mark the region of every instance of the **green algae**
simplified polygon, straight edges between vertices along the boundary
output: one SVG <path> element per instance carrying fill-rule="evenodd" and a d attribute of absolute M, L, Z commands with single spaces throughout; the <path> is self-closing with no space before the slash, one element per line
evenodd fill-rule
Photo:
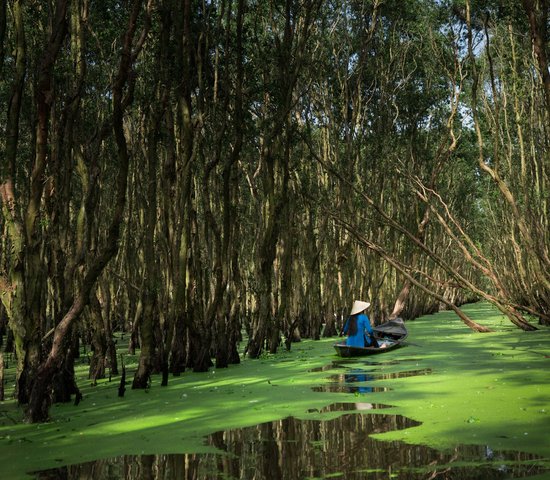
<path fill-rule="evenodd" d="M 550 331 L 523 332 L 511 327 L 505 319 L 486 304 L 474 304 L 464 309 L 475 320 L 496 329 L 493 334 L 472 333 L 453 313 L 444 312 L 408 322 L 410 344 L 402 348 L 377 357 L 336 364 L 346 368 L 366 368 L 377 377 L 369 385 L 383 388 L 366 394 L 315 392 L 314 388 L 329 382 L 330 371 L 324 368 L 339 360 L 332 349 L 333 339 L 295 343 L 292 350 L 258 360 L 244 360 L 241 364 L 200 374 L 190 372 L 171 378 L 167 387 L 160 387 L 160 377 L 153 377 L 149 391 L 127 390 L 124 398 L 118 398 L 118 379 L 101 381 L 92 387 L 86 377 L 86 366 L 81 366 L 79 384 L 85 396 L 80 405 L 65 404 L 52 407 L 52 422 L 39 425 L 21 424 L 22 413 L 13 401 L 0 402 L 0 478 L 17 479 L 29 472 L 127 454 L 215 452 L 214 448 L 205 444 L 204 438 L 215 431 L 242 428 L 291 416 L 307 420 L 331 420 L 344 412 L 329 408 L 333 403 L 364 402 L 394 406 L 390 411 L 422 423 L 416 427 L 374 435 L 379 440 L 398 440 L 445 450 L 459 444 L 487 445 L 496 450 L 520 450 L 550 459 L 550 446 L 546 440 L 550 425 L 550 389 L 547 372 L 550 365 Z M 398 374 L 413 370 L 428 370 L 430 374 L 410 376 Z M 134 357 L 126 359 L 130 376 L 136 365 Z M 376 408 L 368 414 L 378 414 Z"/>
<path fill-rule="evenodd" d="M 380 439 L 397 439 L 413 443 L 419 443 L 439 448 L 449 448 L 458 443 L 485 444 L 500 450 L 521 450 L 550 458 L 550 446 L 547 441 L 550 424 L 550 387 L 547 374 L 550 363 L 550 331 L 546 329 L 535 332 L 524 332 L 509 328 L 504 319 L 487 305 L 480 304 L 464 308 L 470 316 L 499 331 L 488 334 L 476 334 L 465 328 L 450 313 L 442 313 L 409 323 L 411 334 L 423 347 L 409 346 L 407 356 L 415 349 L 420 351 L 415 355 L 423 357 L 421 365 L 431 368 L 430 375 L 383 381 L 391 390 L 382 397 L 373 394 L 372 400 L 398 405 L 398 413 L 422 422 L 421 426 L 401 432 L 391 432 L 379 436 Z M 396 359 L 405 354 L 405 348 L 394 355 Z"/>

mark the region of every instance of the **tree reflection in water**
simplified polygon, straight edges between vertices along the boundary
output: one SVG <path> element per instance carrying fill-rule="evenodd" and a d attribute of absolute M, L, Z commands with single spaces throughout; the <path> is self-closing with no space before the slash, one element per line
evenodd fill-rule
<path fill-rule="evenodd" d="M 368 383 L 377 380 L 412 377 L 412 376 L 427 375 L 431 374 L 431 369 L 427 368 L 425 369 L 411 370 L 389 373 L 378 373 L 374 374 L 369 371 L 361 369 L 351 369 L 344 373 L 335 374 L 328 377 L 328 379 L 331 383 L 312 388 L 313 391 L 320 392 L 347 393 L 360 393 L 381 392 L 390 390 L 388 387 L 374 386 Z"/>
<path fill-rule="evenodd" d="M 299 420 L 293 417 L 241 429 L 217 432 L 208 437 L 207 443 L 227 453 L 226 455 L 206 454 L 184 454 L 127 456 L 75 465 L 37 473 L 39 480 L 67 479 L 90 480 L 94 479 L 159 480 L 181 479 L 186 480 L 243 479 L 266 480 L 289 480 L 327 478 L 383 480 L 390 479 L 416 480 L 433 478 L 455 480 L 527 478 L 545 471 L 543 467 L 532 464 L 535 456 L 519 452 L 494 452 L 489 447 L 468 445 L 456 447 L 453 451 L 444 453 L 428 447 L 394 442 L 382 442 L 369 437 L 370 434 L 412 427 L 419 423 L 398 415 L 351 413 L 328 421 L 310 420 Z M 361 403 L 357 407 L 361 411 L 371 404 Z"/>
<path fill-rule="evenodd" d="M 428 375 L 432 373 L 431 368 L 417 369 L 382 373 L 372 369 L 356 368 L 347 368 L 340 362 L 333 362 L 327 366 L 319 369 L 313 369 L 316 371 L 325 371 L 335 369 L 345 368 L 344 373 L 334 374 L 326 378 L 331 382 L 311 389 L 318 392 L 347 393 L 360 393 L 381 392 L 390 390 L 390 388 L 381 386 L 375 386 L 368 383 L 377 380 L 384 380 L 410 377 L 415 376 Z M 364 366 L 396 365 L 404 362 L 393 361 L 393 362 L 378 363 L 374 362 L 361 362 Z"/>
<path fill-rule="evenodd" d="M 364 366 L 379 367 L 384 367 L 398 365 L 413 362 L 418 364 L 422 359 L 416 358 L 411 358 L 395 360 L 385 361 L 379 361 L 359 360 L 356 358 L 352 359 L 334 361 L 329 364 L 324 365 L 320 367 L 316 367 L 309 370 L 311 372 L 322 372 L 331 370 L 336 369 L 346 368 L 350 365 L 355 365 L 360 364 Z"/>

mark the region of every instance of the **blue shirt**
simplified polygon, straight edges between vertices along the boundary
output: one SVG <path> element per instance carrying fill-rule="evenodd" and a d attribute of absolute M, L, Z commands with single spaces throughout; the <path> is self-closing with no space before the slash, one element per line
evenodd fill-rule
<path fill-rule="evenodd" d="M 374 334 L 371 326 L 370 321 L 367 315 L 361 313 L 357 315 L 357 331 L 355 335 L 349 335 L 346 341 L 346 345 L 358 347 L 362 347 L 370 345 L 371 343 L 369 336 Z M 343 330 L 345 334 L 348 333 L 349 322 L 351 317 L 347 320 Z"/>

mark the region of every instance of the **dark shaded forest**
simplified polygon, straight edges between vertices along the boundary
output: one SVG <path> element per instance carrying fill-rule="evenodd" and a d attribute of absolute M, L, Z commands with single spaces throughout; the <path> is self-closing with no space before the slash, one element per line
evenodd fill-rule
<path fill-rule="evenodd" d="M 516 326 L 527 331 L 550 322 L 549 144 L 550 132 L 549 10 L 547 0 L 366 0 L 265 0 L 176 1 L 172 0 L 2 0 L 0 4 L 0 96 L 1 108 L 0 327 L 5 349 L 17 358 L 16 397 L 33 423 L 47 419 L 50 405 L 80 395 L 73 374 L 80 343 L 92 346 L 91 380 L 119 371 L 112 332 L 126 332 L 130 351 L 139 350 L 139 365 L 131 387 L 147 388 L 152 374 L 162 373 L 163 383 L 189 369 L 199 372 L 239 362 L 239 344 L 252 359 L 301 339 L 337 335 L 353 299 L 370 299 L 370 317 L 377 323 L 397 315 L 408 319 L 443 308 L 452 309 L 474 330 L 485 330 L 460 311 L 460 304 L 481 299 L 491 302 Z"/>

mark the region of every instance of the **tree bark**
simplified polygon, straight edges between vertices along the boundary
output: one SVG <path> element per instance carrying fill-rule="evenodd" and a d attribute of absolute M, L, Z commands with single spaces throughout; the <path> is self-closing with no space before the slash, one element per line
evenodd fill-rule
<path fill-rule="evenodd" d="M 7 0 L 1 0 L 0 3 L 0 71 L 2 71 L 4 66 L 5 44 L 6 33 L 7 17 Z"/>
<path fill-rule="evenodd" d="M 171 348 L 171 371 L 175 374 L 182 372 L 189 363 L 191 345 L 189 344 L 190 330 L 192 323 L 194 273 L 192 269 L 191 239 L 193 184 L 193 172 L 195 157 L 195 130 L 193 118 L 193 106 L 191 97 L 193 72 L 192 53 L 191 4 L 190 0 L 185 0 L 181 13 L 175 20 L 175 36 L 177 40 L 177 47 L 174 52 L 174 61 L 180 82 L 175 85 L 177 108 L 175 119 L 176 143 L 175 170 L 180 172 L 175 188 L 176 196 L 174 218 L 174 232 L 171 247 L 174 264 L 174 330 Z"/>
<path fill-rule="evenodd" d="M 4 402 L 4 356 L 2 352 L 0 350 L 0 401 Z"/>
<path fill-rule="evenodd" d="M 18 148 L 20 115 L 26 74 L 26 41 L 23 17 L 23 0 L 16 0 L 13 5 L 13 12 L 15 35 L 15 73 L 10 96 L 7 114 L 5 162 L 0 162 L 0 198 L 2 202 L 2 211 L 6 226 L 6 230 L 10 239 L 12 247 L 9 257 L 10 272 L 7 278 L 0 276 L 0 296 L 8 316 L 10 328 L 13 333 L 17 358 L 15 395 L 21 405 L 28 401 L 28 386 L 26 370 L 27 352 L 25 336 L 27 328 L 26 324 L 25 301 L 25 245 L 23 219 L 18 215 L 21 201 L 16 194 L 16 160 Z"/>
<path fill-rule="evenodd" d="M 89 373 L 89 377 L 94 385 L 96 384 L 98 379 L 105 378 L 105 374 L 107 361 L 108 348 L 107 337 L 110 333 L 104 329 L 104 320 L 100 304 L 94 292 L 90 294 L 89 314 L 92 332 L 92 357 L 90 361 Z"/>
<path fill-rule="evenodd" d="M 129 163 L 129 155 L 123 128 L 123 115 L 125 107 L 131 103 L 132 84 L 133 80 L 129 82 L 127 96 L 123 97 L 123 89 L 128 84 L 132 63 L 138 51 L 132 52 L 132 45 L 143 0 L 134 0 L 124 38 L 119 69 L 113 87 L 113 128 L 117 149 L 118 168 L 116 180 L 116 189 L 114 211 L 107 233 L 107 237 L 102 249 L 90 266 L 84 277 L 79 291 L 74 298 L 71 306 L 55 329 L 52 346 L 48 355 L 38 368 L 32 389 L 26 414 L 29 421 L 33 423 L 45 421 L 48 417 L 50 402 L 49 392 L 54 374 L 61 366 L 66 337 L 71 327 L 78 318 L 89 301 L 89 297 L 97 279 L 117 251 L 126 198 L 126 193 Z"/>
<path fill-rule="evenodd" d="M 133 380 L 132 388 L 146 388 L 150 382 L 150 378 L 155 361 L 154 357 L 160 351 L 155 348 L 156 343 L 154 333 L 159 319 L 158 308 L 158 297 L 160 289 L 160 280 L 158 276 L 157 261 L 155 257 L 155 232 L 157 216 L 157 161 L 158 153 L 157 146 L 160 123 L 163 114 L 164 102 L 158 101 L 156 106 L 152 107 L 153 113 L 150 123 L 147 127 L 147 141 L 145 155 L 147 166 L 147 173 L 146 177 L 147 191 L 144 216 L 145 220 L 144 231 L 144 280 L 143 313 L 140 326 L 140 340 L 141 348 L 138 367 Z M 160 86 L 157 82 L 155 90 Z"/>
<path fill-rule="evenodd" d="M 548 8 L 547 0 L 522 0 L 523 7 L 527 16 L 534 50 L 536 56 L 538 61 L 539 71 L 544 90 L 548 119 L 550 122 L 550 75 L 547 51 L 546 52 L 547 38 Z"/>

